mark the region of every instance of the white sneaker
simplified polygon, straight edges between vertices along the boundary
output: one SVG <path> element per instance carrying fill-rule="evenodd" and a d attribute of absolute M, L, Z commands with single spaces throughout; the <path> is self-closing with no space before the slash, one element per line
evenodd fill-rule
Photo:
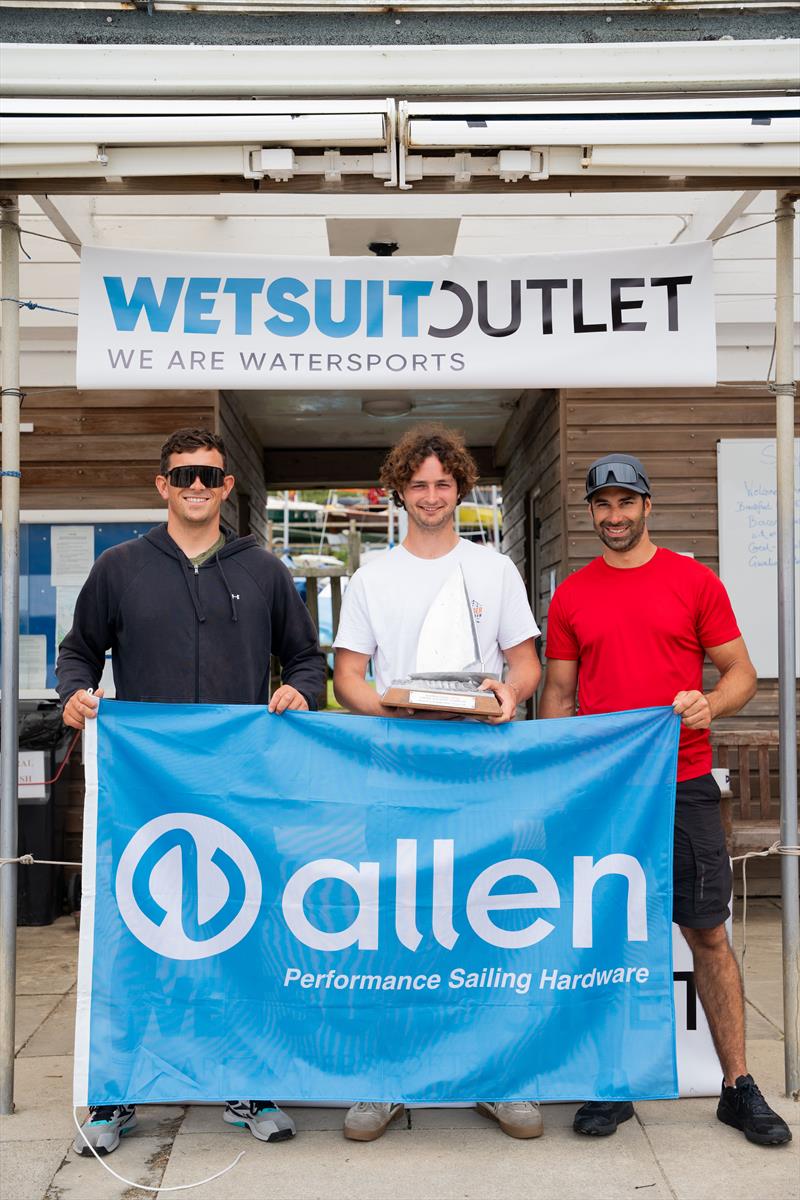
<path fill-rule="evenodd" d="M 375 1140 L 383 1135 L 391 1122 L 403 1114 L 404 1104 L 365 1102 L 359 1102 L 351 1106 L 346 1115 L 343 1130 L 345 1137 L 352 1140 L 365 1141 Z"/>
<path fill-rule="evenodd" d="M 518 1101 L 494 1103 L 479 1102 L 476 1106 L 478 1112 L 496 1121 L 507 1135 L 518 1138 L 533 1138 L 541 1136 L 543 1132 L 543 1121 L 539 1104 L 535 1102 Z"/>
<path fill-rule="evenodd" d="M 290 1139 L 295 1136 L 296 1128 L 293 1119 L 271 1101 L 233 1101 L 226 1104 L 223 1115 L 223 1120 L 228 1123 L 249 1129 L 255 1138 L 268 1142 L 277 1142 Z"/>
<path fill-rule="evenodd" d="M 85 1156 L 92 1156 L 92 1149 L 86 1144 L 87 1140 L 98 1155 L 104 1156 L 116 1150 L 122 1137 L 135 1128 L 137 1121 L 135 1106 L 123 1104 L 90 1107 L 89 1116 L 82 1127 L 83 1136 L 77 1135 L 73 1143 L 73 1152 Z"/>

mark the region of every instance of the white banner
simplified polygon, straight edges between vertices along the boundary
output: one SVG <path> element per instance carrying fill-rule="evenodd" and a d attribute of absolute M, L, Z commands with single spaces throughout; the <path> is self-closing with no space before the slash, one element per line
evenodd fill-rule
<path fill-rule="evenodd" d="M 718 1095 L 723 1072 L 714 1047 L 707 1018 L 697 993 L 692 953 L 678 926 L 674 923 L 672 927 L 674 997 L 675 1005 L 675 1043 L 680 1097 Z M 732 921 L 729 917 L 726 924 L 728 935 L 732 941 Z"/>
<path fill-rule="evenodd" d="M 82 254 L 76 385 L 81 388 L 172 388 L 203 387 L 335 389 L 709 386 L 717 382 L 711 243 L 531 256 L 382 258 L 264 258 L 218 254 L 184 254 L 85 247 Z"/>

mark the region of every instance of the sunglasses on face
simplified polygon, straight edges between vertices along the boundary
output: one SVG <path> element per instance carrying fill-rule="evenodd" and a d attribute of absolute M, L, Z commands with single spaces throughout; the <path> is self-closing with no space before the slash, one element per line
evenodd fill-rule
<path fill-rule="evenodd" d="M 618 484 L 626 484 L 645 483 L 636 468 L 630 464 L 621 462 L 610 462 L 594 468 L 588 473 L 586 483 L 588 491 L 601 487 L 610 482 Z"/>
<path fill-rule="evenodd" d="M 222 488 L 226 474 L 222 468 L 216 466 L 188 464 L 174 467 L 167 472 L 166 476 L 171 486 L 179 488 L 190 488 L 198 477 L 203 486 L 210 489 Z"/>

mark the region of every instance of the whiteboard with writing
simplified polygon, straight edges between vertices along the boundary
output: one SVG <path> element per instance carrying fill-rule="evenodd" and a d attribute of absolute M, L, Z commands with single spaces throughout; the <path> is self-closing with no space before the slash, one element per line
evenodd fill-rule
<path fill-rule="evenodd" d="M 776 678 L 778 673 L 776 447 L 775 439 L 727 439 L 717 442 L 720 577 L 727 588 L 743 635 L 760 678 Z M 800 603 L 800 440 L 795 439 L 795 593 Z M 800 674 L 800 638 L 797 638 L 797 673 Z"/>

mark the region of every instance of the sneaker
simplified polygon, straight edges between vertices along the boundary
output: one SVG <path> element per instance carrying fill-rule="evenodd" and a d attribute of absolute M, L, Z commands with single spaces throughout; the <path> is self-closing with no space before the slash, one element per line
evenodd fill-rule
<path fill-rule="evenodd" d="M 541 1136 L 543 1132 L 543 1121 L 539 1104 L 535 1102 L 519 1101 L 495 1103 L 480 1102 L 475 1105 L 480 1114 L 497 1121 L 504 1133 L 514 1138 L 533 1138 Z"/>
<path fill-rule="evenodd" d="M 351 1140 L 366 1141 L 375 1140 L 382 1136 L 391 1122 L 401 1116 L 404 1111 L 404 1104 L 365 1102 L 358 1102 L 350 1107 L 346 1115 L 343 1130 L 345 1137 Z"/>
<path fill-rule="evenodd" d="M 87 1140 L 97 1155 L 104 1156 L 116 1150 L 122 1137 L 137 1126 L 136 1106 L 121 1104 L 117 1105 L 90 1106 L 89 1115 L 82 1127 L 83 1136 L 76 1135 L 73 1145 L 74 1153 L 92 1157 L 92 1149 L 86 1144 Z"/>
<path fill-rule="evenodd" d="M 223 1121 L 239 1127 L 248 1128 L 255 1138 L 268 1142 L 279 1142 L 291 1139 L 296 1133 L 296 1127 L 293 1119 L 271 1101 L 233 1101 L 226 1104 L 223 1114 Z"/>
<path fill-rule="evenodd" d="M 634 1117 L 634 1110 L 632 1102 L 617 1102 L 592 1101 L 584 1103 L 577 1111 L 573 1121 L 574 1132 L 592 1136 L 610 1136 L 616 1132 L 618 1125 Z"/>
<path fill-rule="evenodd" d="M 716 1117 L 724 1123 L 742 1131 L 749 1141 L 762 1145 L 780 1145 L 790 1142 L 792 1135 L 786 1123 L 768 1104 L 750 1075 L 737 1077 L 734 1087 L 726 1087 L 723 1082 Z"/>

